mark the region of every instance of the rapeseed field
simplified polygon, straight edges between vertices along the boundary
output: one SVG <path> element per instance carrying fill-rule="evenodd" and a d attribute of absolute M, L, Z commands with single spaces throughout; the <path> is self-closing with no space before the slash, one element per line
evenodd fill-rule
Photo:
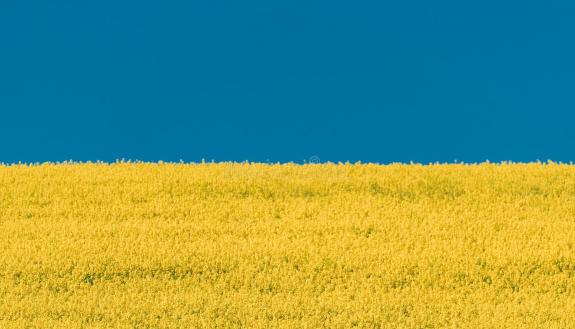
<path fill-rule="evenodd" d="M 0 166 L 0 328 L 457 328 L 575 328 L 575 166 L 555 163 L 499 164 L 290 164 L 207 163 L 72 163 Z"/>

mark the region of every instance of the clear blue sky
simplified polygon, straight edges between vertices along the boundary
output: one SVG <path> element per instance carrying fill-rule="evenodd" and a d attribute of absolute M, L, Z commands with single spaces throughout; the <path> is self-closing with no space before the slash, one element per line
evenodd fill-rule
<path fill-rule="evenodd" d="M 536 160 L 575 161 L 575 2 L 571 1 L 274 1 L 33 1 L 1 0 L 0 11 L 0 162 L 35 161 L 140 159 L 145 161 L 168 160 L 302 161 L 316 155 L 323 161 L 401 162 Z"/>

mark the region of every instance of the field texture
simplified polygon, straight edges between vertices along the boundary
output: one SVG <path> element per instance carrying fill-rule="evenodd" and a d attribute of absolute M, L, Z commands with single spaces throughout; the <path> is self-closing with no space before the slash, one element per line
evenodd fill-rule
<path fill-rule="evenodd" d="M 0 166 L 0 328 L 321 328 L 575 328 L 575 166 L 549 163 L 517 164 L 444 165 L 284 164 L 170 164 L 119 163 L 113 164 L 57 164 Z"/>

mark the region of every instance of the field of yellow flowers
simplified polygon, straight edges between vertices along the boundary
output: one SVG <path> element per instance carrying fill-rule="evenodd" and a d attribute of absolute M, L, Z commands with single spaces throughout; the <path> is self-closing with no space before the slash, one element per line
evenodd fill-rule
<path fill-rule="evenodd" d="M 575 328 L 575 166 L 555 163 L 502 164 L 304 164 L 197 163 L 112 163 L 0 165 L 0 328 L 365 328 Z"/>

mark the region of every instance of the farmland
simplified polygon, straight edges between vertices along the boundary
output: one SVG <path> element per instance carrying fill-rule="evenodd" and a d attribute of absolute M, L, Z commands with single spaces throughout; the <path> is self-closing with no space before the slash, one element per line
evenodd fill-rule
<path fill-rule="evenodd" d="M 351 328 L 575 328 L 575 166 L 555 163 L 503 164 L 356 164 L 138 163 L 112 163 L 0 165 L 0 328 Z"/>

